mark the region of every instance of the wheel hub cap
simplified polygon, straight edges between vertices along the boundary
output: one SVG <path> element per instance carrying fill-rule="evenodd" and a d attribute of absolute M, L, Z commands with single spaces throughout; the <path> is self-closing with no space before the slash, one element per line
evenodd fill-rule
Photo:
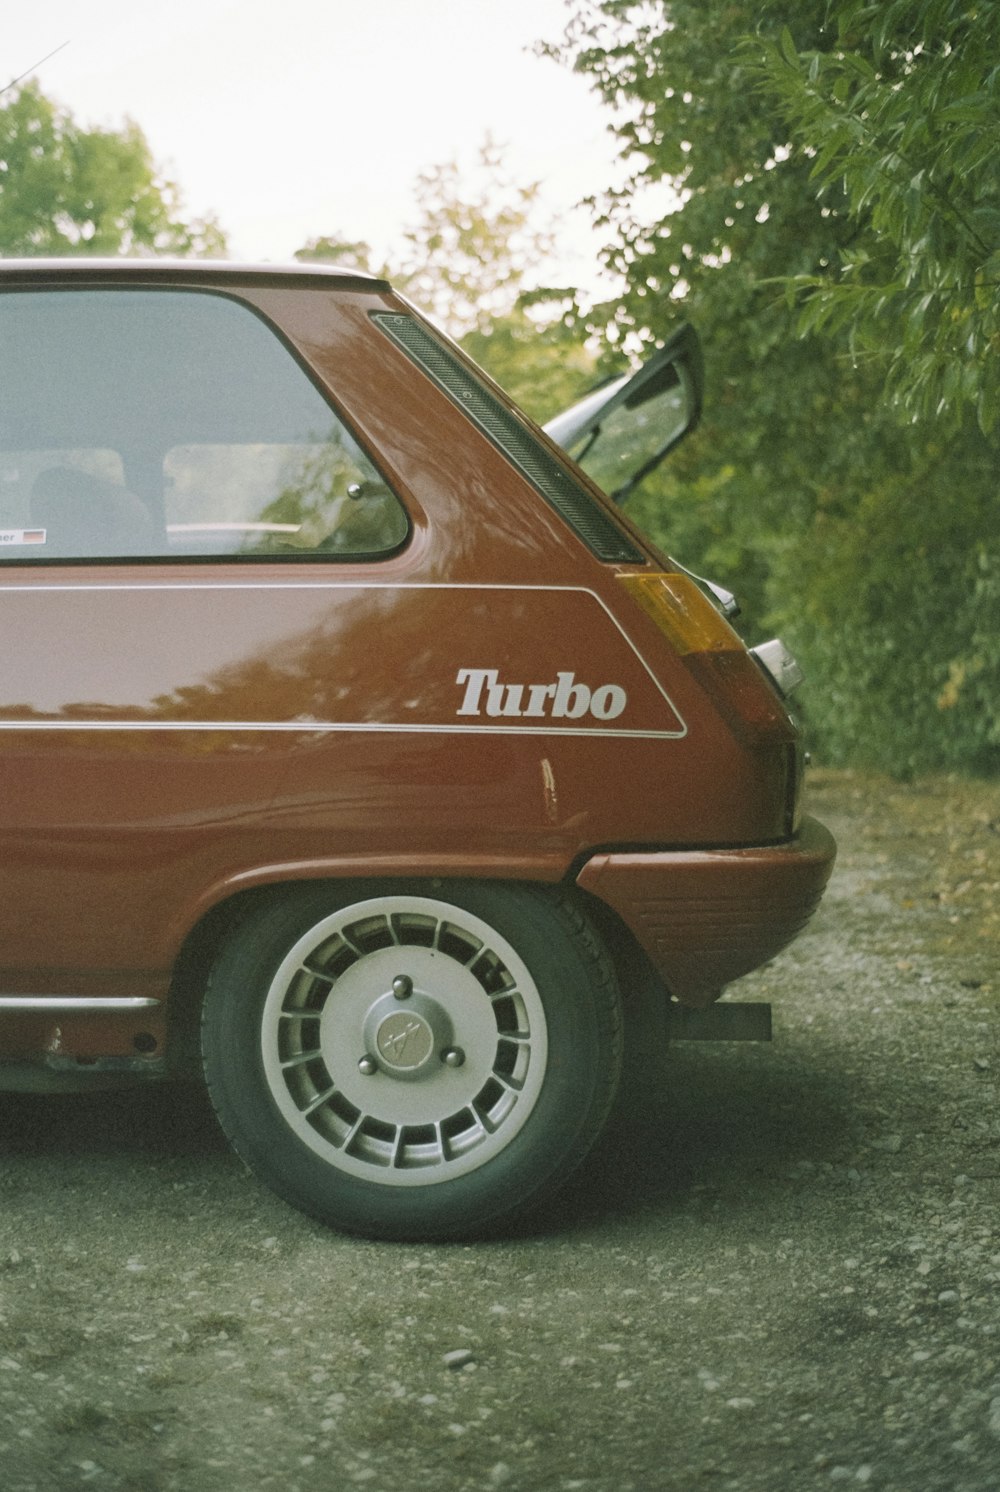
<path fill-rule="evenodd" d="M 395 1012 L 384 1019 L 379 1026 L 376 1038 L 376 1050 L 385 1066 L 401 1073 L 407 1073 L 422 1066 L 432 1056 L 434 1044 L 433 1034 L 429 1024 L 416 1014 L 408 1012 Z"/>
<path fill-rule="evenodd" d="M 452 1022 L 440 1001 L 414 988 L 403 1004 L 394 991 L 389 991 L 373 1002 L 364 1020 L 363 1033 L 365 1049 L 372 1054 L 383 1074 L 404 1081 L 426 1077 L 433 1073 L 453 1039 Z"/>

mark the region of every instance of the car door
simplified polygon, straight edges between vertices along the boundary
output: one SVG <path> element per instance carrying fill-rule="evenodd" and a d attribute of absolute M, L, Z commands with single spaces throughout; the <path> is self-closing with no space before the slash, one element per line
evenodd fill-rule
<path fill-rule="evenodd" d="M 78 275 L 7 283 L 0 294 L 0 921 L 0 991 L 107 992 L 168 973 L 149 969 L 183 900 L 260 853 L 260 830 L 289 751 L 334 687 L 330 650 L 315 645 L 331 627 L 329 587 L 283 584 L 302 559 L 366 561 L 394 553 L 407 538 L 408 517 L 315 381 L 271 326 L 234 295 L 125 277 L 120 282 Z"/>

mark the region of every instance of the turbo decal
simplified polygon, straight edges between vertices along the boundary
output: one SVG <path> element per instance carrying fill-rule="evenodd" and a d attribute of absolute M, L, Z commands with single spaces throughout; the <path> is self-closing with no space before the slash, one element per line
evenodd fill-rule
<path fill-rule="evenodd" d="M 9 572 L 0 578 L 0 625 L 7 647 L 0 683 L 0 732 L 285 733 L 296 741 L 333 733 L 477 734 L 682 739 L 688 728 L 663 684 L 608 603 L 585 587 L 311 581 L 146 580 L 13 583 Z M 231 749 L 225 741 L 205 749 Z"/>
<path fill-rule="evenodd" d="M 500 682 L 498 670 L 465 668 L 458 671 L 456 684 L 466 686 L 462 701 L 456 712 L 457 716 L 480 716 L 512 718 L 545 718 L 577 720 L 588 713 L 600 722 L 617 719 L 624 712 L 628 697 L 624 688 L 614 684 L 604 684 L 592 690 L 585 684 L 576 680 L 573 672 L 558 671 L 555 682 L 526 684 Z"/>

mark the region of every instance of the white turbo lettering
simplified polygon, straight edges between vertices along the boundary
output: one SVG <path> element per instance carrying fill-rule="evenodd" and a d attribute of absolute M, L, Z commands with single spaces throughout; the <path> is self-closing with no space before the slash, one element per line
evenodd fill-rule
<path fill-rule="evenodd" d="M 529 696 L 528 705 L 523 714 L 529 718 L 535 718 L 544 717 L 545 713 L 546 701 L 555 696 L 557 684 L 533 684 L 529 687 Z"/>
<path fill-rule="evenodd" d="M 600 687 L 593 692 L 590 705 L 591 713 L 597 718 L 604 721 L 614 719 L 621 715 L 625 708 L 627 701 L 626 691 L 618 685 L 607 684 Z"/>
<path fill-rule="evenodd" d="M 555 682 L 526 684 L 501 682 L 498 669 L 464 669 L 458 671 L 456 683 L 465 690 L 456 715 L 471 717 L 511 718 L 580 720 L 588 714 L 603 723 L 620 717 L 627 706 L 627 694 L 623 686 L 607 683 L 592 690 L 570 671 L 558 671 Z"/>
<path fill-rule="evenodd" d="M 466 691 L 462 703 L 457 712 L 458 715 L 467 715 L 476 716 L 480 714 L 480 701 L 484 685 L 491 684 L 495 689 L 498 677 L 497 670 L 463 669 L 458 672 L 456 681 L 459 685 L 466 684 Z"/>

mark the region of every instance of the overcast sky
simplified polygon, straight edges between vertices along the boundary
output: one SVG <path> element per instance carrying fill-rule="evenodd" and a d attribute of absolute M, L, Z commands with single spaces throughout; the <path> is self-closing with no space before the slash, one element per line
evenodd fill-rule
<path fill-rule="evenodd" d="M 33 68 L 45 92 L 87 125 L 119 126 L 127 115 L 143 128 L 157 163 L 179 184 L 189 215 L 217 214 L 236 258 L 285 260 L 309 237 L 337 233 L 368 241 L 383 254 L 413 215 L 412 186 L 420 169 L 454 159 L 471 164 L 487 131 L 504 147 L 505 161 L 518 182 L 541 181 L 546 208 L 559 219 L 560 270 L 579 284 L 594 282 L 597 242 L 574 203 L 615 179 L 613 142 L 607 130 L 608 115 L 581 77 L 529 50 L 537 39 L 559 39 L 567 17 L 565 0 L 178 0 L 147 7 L 130 0 L 46 0 L 42 5 L 7 4 L 3 22 L 3 82 Z M 36 68 L 41 58 L 65 42 L 60 51 Z"/>

